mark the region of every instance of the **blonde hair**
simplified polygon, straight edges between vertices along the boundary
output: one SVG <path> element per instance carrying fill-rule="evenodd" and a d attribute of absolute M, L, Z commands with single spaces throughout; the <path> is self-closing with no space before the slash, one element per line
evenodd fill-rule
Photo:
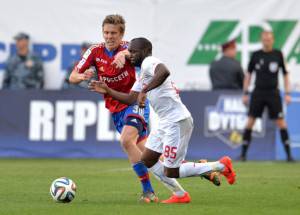
<path fill-rule="evenodd" d="M 120 15 L 116 14 L 110 14 L 112 15 L 107 15 L 103 21 L 102 24 L 102 28 L 103 28 L 105 24 L 119 25 L 120 31 L 123 35 L 125 31 L 125 22 L 124 18 Z"/>

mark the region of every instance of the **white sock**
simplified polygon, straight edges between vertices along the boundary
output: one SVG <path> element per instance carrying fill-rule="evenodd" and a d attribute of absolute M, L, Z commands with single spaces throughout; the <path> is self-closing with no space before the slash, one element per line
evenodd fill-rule
<path fill-rule="evenodd" d="M 186 192 L 178 182 L 177 180 L 173 178 L 169 178 L 164 175 L 164 167 L 160 160 L 155 165 L 150 168 L 149 169 L 150 173 L 151 171 L 155 177 L 164 184 L 164 186 L 168 188 L 171 191 L 177 196 L 184 196 L 185 192 Z"/>
<path fill-rule="evenodd" d="M 179 169 L 179 177 L 182 178 L 186 177 L 199 176 L 202 174 L 213 171 L 217 171 L 220 172 L 224 170 L 224 165 L 218 161 L 214 162 L 200 163 L 189 162 L 181 164 L 180 168 Z"/>

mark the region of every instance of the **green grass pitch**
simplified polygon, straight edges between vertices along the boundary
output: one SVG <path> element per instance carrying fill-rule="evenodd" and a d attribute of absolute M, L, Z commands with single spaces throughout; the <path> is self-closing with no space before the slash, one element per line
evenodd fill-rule
<path fill-rule="evenodd" d="M 192 199 L 192 203 L 183 205 L 142 204 L 137 202 L 141 188 L 127 160 L 79 160 L 67 160 L 57 159 L 53 160 L 43 159 L 1 159 L 0 164 L 0 215 L 21 215 L 34 214 L 45 215 L 78 214 L 87 215 L 91 214 L 134 215 L 149 214 L 153 215 L 163 214 L 198 215 L 211 214 L 286 214 L 300 214 L 300 163 L 270 162 L 260 162 L 234 163 L 237 174 L 237 185 L 229 186 L 224 179 L 221 187 L 215 187 L 207 181 L 197 177 L 193 178 L 179 179 L 186 190 L 190 192 Z M 66 176 L 74 180 L 77 185 L 77 193 L 74 201 L 68 204 L 58 203 L 53 202 L 49 193 L 49 188 L 52 180 L 62 176 Z M 156 192 L 160 199 L 166 199 L 171 193 L 151 176 Z"/>

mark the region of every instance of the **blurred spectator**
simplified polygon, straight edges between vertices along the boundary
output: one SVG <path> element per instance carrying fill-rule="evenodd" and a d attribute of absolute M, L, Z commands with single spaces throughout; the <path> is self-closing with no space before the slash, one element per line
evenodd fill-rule
<path fill-rule="evenodd" d="M 73 84 L 69 82 L 69 77 L 78 61 L 75 61 L 69 66 L 66 72 L 66 74 L 62 87 L 62 89 L 66 89 L 81 88 L 87 88 L 90 80 L 88 81 L 83 81 L 78 84 Z M 80 58 L 78 59 L 82 58 L 83 55 L 86 51 L 91 45 L 91 43 L 85 42 L 84 41 L 81 45 Z M 95 77 L 93 77 L 93 79 L 97 79 L 97 73 L 95 72 Z M 95 71 L 95 69 L 94 67 L 89 68 Z"/>
<path fill-rule="evenodd" d="M 236 44 L 235 40 L 232 40 L 223 44 L 222 45 L 222 57 L 218 60 L 215 61 L 211 63 L 209 72 L 213 91 L 214 90 L 225 89 L 240 89 L 242 90 L 243 85 L 243 81 L 244 75 L 243 70 L 240 64 L 235 58 L 237 53 Z"/>
<path fill-rule="evenodd" d="M 42 61 L 39 58 L 39 57 L 30 52 L 29 47 L 29 42 L 30 38 L 28 34 L 24 33 L 18 33 L 14 38 L 16 42 L 16 46 L 17 52 L 15 55 L 9 57 L 7 61 L 4 77 L 3 84 L 3 89 L 42 89 L 44 85 L 44 73 Z"/>

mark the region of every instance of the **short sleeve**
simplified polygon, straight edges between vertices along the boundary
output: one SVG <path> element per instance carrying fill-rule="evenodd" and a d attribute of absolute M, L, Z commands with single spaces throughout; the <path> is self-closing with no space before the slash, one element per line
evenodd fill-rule
<path fill-rule="evenodd" d="M 147 76 L 154 76 L 154 72 L 157 65 L 163 62 L 160 61 L 160 60 L 154 57 L 150 56 L 150 57 L 145 58 L 142 64 L 141 69 L 143 74 Z"/>
<path fill-rule="evenodd" d="M 282 71 L 284 75 L 288 73 L 286 69 L 285 61 L 283 55 L 281 51 L 279 52 L 280 54 L 280 65 L 279 65 L 282 69 Z"/>
<path fill-rule="evenodd" d="M 79 71 L 79 73 L 82 73 L 91 66 L 93 66 L 94 56 L 94 54 L 96 50 L 94 47 L 90 47 L 90 48 L 86 50 L 86 51 L 83 55 L 81 59 L 76 66 L 76 67 Z"/>
<path fill-rule="evenodd" d="M 255 53 L 253 53 L 250 59 L 250 61 L 248 65 L 248 72 L 251 73 L 254 71 L 255 67 Z"/>
<path fill-rule="evenodd" d="M 141 81 L 137 80 L 136 81 L 133 86 L 132 85 L 131 91 L 140 92 L 142 91 L 142 85 Z"/>

